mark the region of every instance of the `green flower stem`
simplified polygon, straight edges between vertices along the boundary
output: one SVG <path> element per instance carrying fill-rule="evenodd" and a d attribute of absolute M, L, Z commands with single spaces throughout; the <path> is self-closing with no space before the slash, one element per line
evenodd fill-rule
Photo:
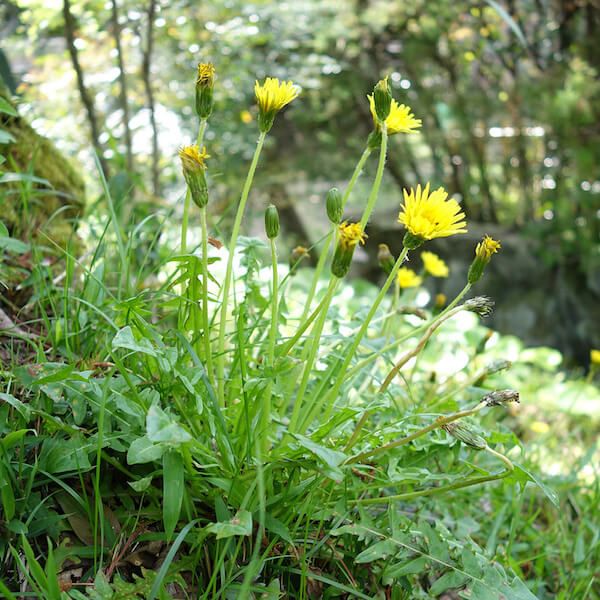
<path fill-rule="evenodd" d="M 374 206 L 382 179 L 385 165 L 387 146 L 387 127 L 384 122 L 381 126 L 381 135 L 382 135 L 380 151 L 380 157 L 374 183 L 366 206 L 360 222 L 362 230 L 364 230 Z"/>
<path fill-rule="evenodd" d="M 278 281 L 277 258 L 276 248 L 274 239 L 270 239 L 272 266 L 272 293 L 271 298 L 272 302 L 271 315 L 271 321 L 269 333 L 267 355 L 267 366 L 272 369 L 274 368 L 275 346 L 275 341 L 277 336 L 278 314 Z M 268 437 L 266 434 L 271 416 L 271 393 L 273 380 L 271 379 L 266 389 L 264 396 L 264 402 L 262 407 L 261 424 L 260 430 L 263 442 L 262 446 L 263 450 L 268 450 Z"/>
<path fill-rule="evenodd" d="M 302 324 L 296 331 L 294 335 L 289 339 L 277 354 L 282 357 L 289 353 L 292 348 L 298 341 L 303 334 L 313 322 L 320 313 L 324 306 L 328 307 L 331 300 L 330 294 L 332 297 L 334 290 L 328 290 L 328 292 L 308 318 Z"/>
<path fill-rule="evenodd" d="M 514 466 L 512 462 L 504 455 L 494 450 L 488 446 L 485 449 L 485 450 L 504 462 L 507 467 L 509 471 L 514 471 Z"/>
<path fill-rule="evenodd" d="M 201 209 L 202 229 L 202 273 L 203 277 L 202 290 L 202 311 L 203 333 L 205 356 L 205 361 L 208 378 L 214 389 L 214 376 L 212 360 L 212 355 L 210 339 L 210 324 L 208 314 L 208 245 L 207 222 L 206 205 Z"/>
<path fill-rule="evenodd" d="M 307 317 L 316 291 L 316 287 L 323 269 L 334 234 L 336 226 L 332 225 L 331 230 L 328 236 L 316 267 L 311 286 L 306 302 L 304 311 L 301 318 L 301 322 Z M 363 152 L 355 168 L 347 187 L 342 200 L 342 208 L 344 208 L 367 159 L 372 151 L 368 146 Z"/>
<path fill-rule="evenodd" d="M 370 457 L 388 450 L 410 442 L 417 438 L 422 436 L 435 429 L 461 418 L 475 414 L 487 406 L 487 402 L 481 402 L 473 408 L 448 415 L 449 416 L 439 418 L 431 424 L 405 437 L 395 441 L 354 456 L 348 459 L 345 464 L 350 464 L 358 462 Z"/>
<path fill-rule="evenodd" d="M 218 399 L 220 407 L 224 407 L 224 397 L 225 381 L 224 377 L 225 345 L 225 333 L 227 318 L 227 311 L 232 275 L 232 266 L 235 248 L 246 203 L 260 154 L 267 134 L 262 131 L 258 139 L 257 145 L 246 179 L 238 207 L 228 248 L 229 254 L 226 270 L 225 279 L 222 286 L 223 293 L 221 307 L 218 341 L 217 370 Z"/>
<path fill-rule="evenodd" d="M 292 433 L 296 432 L 296 427 L 303 403 L 305 393 L 319 346 L 322 332 L 326 319 L 329 305 L 340 279 L 332 275 L 330 279 L 329 286 L 326 295 L 327 303 L 323 306 L 318 320 L 311 331 L 312 343 L 309 355 L 304 367 L 303 373 L 299 389 L 295 399 L 294 407 L 288 430 Z"/>
<path fill-rule="evenodd" d="M 456 483 L 446 486 L 429 488 L 424 490 L 374 498 L 358 499 L 349 502 L 356 504 L 367 505 L 387 503 L 388 502 L 409 500 L 420 497 L 434 495 L 443 493 L 492 481 L 504 479 L 512 474 L 512 470 L 506 470 L 499 474 L 493 475 L 470 478 L 464 481 Z"/>
<path fill-rule="evenodd" d="M 420 352 L 437 328 L 445 321 L 453 316 L 457 313 L 463 310 L 463 306 L 457 306 L 450 311 L 445 313 L 442 318 L 437 318 L 433 320 L 417 345 L 411 350 L 403 355 L 390 371 L 378 391 L 378 393 L 384 393 L 402 367 L 412 358 Z"/>
<path fill-rule="evenodd" d="M 350 363 L 378 308 L 395 278 L 398 270 L 404 261 L 408 253 L 408 249 L 404 247 L 387 279 L 375 300 L 361 327 L 355 336 L 351 346 L 341 366 L 334 384 L 330 391 L 320 400 L 321 405 L 328 407 L 330 403 L 334 402 L 345 379 L 345 375 Z"/>

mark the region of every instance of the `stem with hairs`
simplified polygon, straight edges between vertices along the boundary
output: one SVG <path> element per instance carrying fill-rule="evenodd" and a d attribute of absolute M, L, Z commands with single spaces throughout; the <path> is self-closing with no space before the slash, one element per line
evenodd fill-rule
<path fill-rule="evenodd" d="M 258 139 L 257 145 L 246 179 L 238 207 L 234 223 L 231 237 L 228 249 L 229 253 L 225 277 L 222 287 L 222 297 L 218 339 L 217 372 L 218 399 L 220 407 L 224 407 L 224 399 L 225 381 L 224 374 L 225 352 L 225 333 L 227 318 L 227 312 L 232 275 L 233 258 L 246 203 L 260 154 L 267 134 L 262 131 Z"/>

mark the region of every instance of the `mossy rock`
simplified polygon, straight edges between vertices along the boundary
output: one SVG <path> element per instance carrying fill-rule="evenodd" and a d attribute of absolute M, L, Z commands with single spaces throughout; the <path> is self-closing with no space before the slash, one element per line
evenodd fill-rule
<path fill-rule="evenodd" d="M 20 116 L 13 117 L 0 112 L 0 128 L 9 133 L 16 141 L 0 145 L 0 152 L 7 160 L 0 165 L 0 178 L 4 172 L 30 173 L 33 163 L 33 175 L 48 181 L 50 187 L 37 183 L 33 184 L 35 192 L 28 197 L 28 218 L 25 219 L 21 190 L 22 182 L 0 183 L 0 218 L 10 231 L 11 235 L 27 239 L 30 233 L 37 238 L 38 228 L 64 248 L 72 237 L 73 220 L 83 214 L 85 203 L 85 185 L 83 179 L 67 158 L 63 156 L 50 140 L 40 135 Z M 14 107 L 8 92 L 0 83 L 0 95 Z"/>

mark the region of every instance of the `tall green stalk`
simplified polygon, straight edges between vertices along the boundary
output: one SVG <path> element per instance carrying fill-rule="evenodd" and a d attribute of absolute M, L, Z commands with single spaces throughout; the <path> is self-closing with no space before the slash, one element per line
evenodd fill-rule
<path fill-rule="evenodd" d="M 205 362 L 209 380 L 214 389 L 214 376 L 212 360 L 212 355 L 210 339 L 210 324 L 208 314 L 208 243 L 207 224 L 206 205 L 201 209 L 202 229 L 202 273 L 203 277 L 202 288 L 202 311 L 203 333 L 205 356 Z"/>
<path fill-rule="evenodd" d="M 229 253 L 225 277 L 222 287 L 223 293 L 221 307 L 218 341 L 217 370 L 218 402 L 220 406 L 224 407 L 224 391 L 225 387 L 224 368 L 225 358 L 224 354 L 225 350 L 225 333 L 227 318 L 227 311 L 232 275 L 232 265 L 235 252 L 235 248 L 246 203 L 259 158 L 264 142 L 266 136 L 266 132 L 261 132 L 258 140 L 257 145 L 246 179 L 238 207 L 230 241 L 228 249 Z"/>
<path fill-rule="evenodd" d="M 271 320 L 268 340 L 267 357 L 267 367 L 274 369 L 275 343 L 277 335 L 278 313 L 278 279 L 277 256 L 275 243 L 275 239 L 270 239 L 272 267 L 272 273 Z M 261 447 L 266 450 L 268 447 L 268 437 L 266 434 L 271 413 L 271 395 L 273 380 L 271 379 L 265 392 L 261 418 L 261 425 L 260 430 L 263 442 Z"/>
<path fill-rule="evenodd" d="M 380 156 L 375 179 L 369 198 L 360 222 L 362 230 L 364 230 L 374 206 L 382 179 L 384 171 L 387 148 L 387 127 L 384 122 L 381 126 L 381 137 L 382 135 L 380 150 Z"/>
<path fill-rule="evenodd" d="M 374 302 L 361 327 L 355 336 L 351 346 L 346 355 L 346 357 L 339 370 L 335 383 L 329 392 L 320 400 L 320 404 L 327 407 L 330 403 L 334 401 L 344 380 L 346 371 L 363 337 L 367 331 L 369 325 L 378 308 L 395 278 L 398 270 L 404 261 L 408 252 L 408 248 L 404 247 L 402 251 L 387 279 Z"/>
<path fill-rule="evenodd" d="M 316 291 L 316 287 L 323 269 L 335 231 L 335 225 L 333 225 L 325 243 L 314 273 L 310 290 L 306 301 L 305 308 L 300 321 L 301 324 L 308 315 Z M 347 187 L 342 200 L 342 208 L 344 208 L 359 176 L 372 150 L 368 146 L 363 152 L 355 168 Z"/>

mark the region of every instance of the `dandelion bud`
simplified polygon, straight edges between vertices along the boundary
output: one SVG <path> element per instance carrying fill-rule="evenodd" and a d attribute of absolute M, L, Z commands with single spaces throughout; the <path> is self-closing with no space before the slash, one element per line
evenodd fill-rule
<path fill-rule="evenodd" d="M 271 203 L 267 208 L 265 212 L 265 228 L 268 239 L 274 239 L 278 236 L 279 232 L 279 220 L 277 208 Z"/>
<path fill-rule="evenodd" d="M 182 148 L 179 153 L 182 163 L 182 170 L 190 192 L 192 199 L 197 206 L 201 208 L 205 207 L 208 202 L 209 196 L 205 173 L 206 166 L 204 160 L 210 157 L 206 152 L 205 148 L 200 149 L 195 145 Z"/>
<path fill-rule="evenodd" d="M 592 365 L 596 366 L 600 366 L 600 350 L 596 349 L 591 349 L 590 352 L 590 361 Z"/>
<path fill-rule="evenodd" d="M 476 246 L 475 258 L 469 269 L 468 278 L 469 283 L 473 284 L 481 279 L 484 270 L 490 260 L 492 254 L 497 252 L 498 248 L 500 248 L 500 243 L 486 235 L 483 240 Z"/>
<path fill-rule="evenodd" d="M 359 242 L 364 243 L 366 236 L 363 232 L 360 223 L 351 223 L 353 224 L 342 223 L 339 227 L 339 240 L 335 250 L 331 268 L 333 275 L 339 278 L 343 278 L 349 271 L 355 249 Z"/>
<path fill-rule="evenodd" d="M 487 443 L 483 437 L 475 433 L 467 424 L 459 422 L 450 422 L 442 427 L 453 437 L 454 437 L 466 445 L 477 450 L 483 450 L 487 448 Z"/>
<path fill-rule="evenodd" d="M 292 269 L 291 273 L 294 274 L 294 269 L 299 262 L 304 258 L 309 256 L 308 249 L 302 246 L 298 246 L 294 248 L 290 256 L 289 264 L 291 269 Z"/>
<path fill-rule="evenodd" d="M 377 257 L 379 265 L 384 271 L 388 275 L 390 274 L 394 266 L 395 262 L 394 258 L 386 244 L 379 244 L 379 248 Z"/>
<path fill-rule="evenodd" d="M 336 187 L 330 189 L 327 195 L 326 204 L 327 214 L 332 224 L 338 225 L 341 223 L 343 215 L 343 205 L 342 207 L 343 200 L 340 192 Z"/>
<path fill-rule="evenodd" d="M 489 315 L 492 311 L 494 303 L 490 298 L 483 296 L 479 296 L 465 301 L 463 305 L 466 310 L 477 313 L 480 316 L 485 316 Z"/>
<path fill-rule="evenodd" d="M 212 63 L 200 63 L 198 66 L 198 73 L 196 81 L 196 111 L 199 117 L 204 120 L 208 118 L 211 114 L 213 109 L 213 96 L 214 76 L 215 70 Z"/>
<path fill-rule="evenodd" d="M 499 390 L 493 391 L 487 394 L 482 398 L 482 402 L 484 402 L 489 406 L 497 406 L 505 404 L 512 402 L 520 403 L 519 392 L 514 390 L 506 389 L 504 390 Z"/>
<path fill-rule="evenodd" d="M 375 110 L 377 117 L 380 122 L 385 122 L 389 115 L 391 110 L 392 100 L 392 94 L 388 82 L 387 76 L 384 80 L 380 80 L 376 85 L 374 89 L 373 95 Z"/>

